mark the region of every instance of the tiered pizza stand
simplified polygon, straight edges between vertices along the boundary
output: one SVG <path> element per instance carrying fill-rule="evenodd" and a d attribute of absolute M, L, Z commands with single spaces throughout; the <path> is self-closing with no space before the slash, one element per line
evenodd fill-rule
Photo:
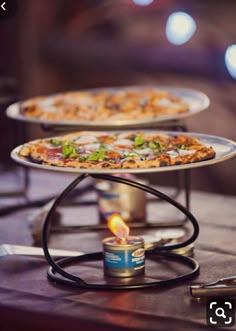
<path fill-rule="evenodd" d="M 111 289 L 115 290 L 124 289 L 144 288 L 175 284 L 179 282 L 193 277 L 197 275 L 199 271 L 199 265 L 197 261 L 190 257 L 174 253 L 173 250 L 179 249 L 187 246 L 193 243 L 198 236 L 199 230 L 198 222 L 189 210 L 189 189 L 187 186 L 186 200 L 187 204 L 185 207 L 167 195 L 149 186 L 141 184 L 137 182 L 112 175 L 117 174 L 117 169 L 83 169 L 67 168 L 43 165 L 33 163 L 18 156 L 20 146 L 12 151 L 12 158 L 17 162 L 25 166 L 53 171 L 57 171 L 75 173 L 80 174 L 55 200 L 46 217 L 43 228 L 42 235 L 42 243 L 45 255 L 50 267 L 48 271 L 48 275 L 49 279 L 63 284 L 75 286 L 88 289 Z M 187 266 L 191 270 L 188 272 L 169 279 L 164 279 L 156 281 L 145 280 L 145 276 L 141 278 L 137 277 L 124 280 L 107 277 L 100 282 L 93 283 L 87 282 L 80 277 L 66 270 L 67 267 L 76 264 L 78 270 L 84 266 L 79 263 L 86 261 L 102 260 L 103 252 L 90 253 L 55 261 L 50 254 L 48 247 L 48 240 L 52 224 L 52 220 L 57 208 L 71 191 L 79 184 L 88 177 L 116 182 L 142 190 L 174 206 L 184 214 L 186 219 L 191 222 L 193 229 L 192 235 L 188 239 L 177 243 L 154 247 L 146 251 L 147 259 L 151 259 L 162 258 L 176 261 Z M 191 133 L 190 135 L 197 137 L 205 144 L 214 148 L 216 152 L 215 159 L 189 164 L 146 169 L 120 169 L 119 174 L 131 173 L 135 174 L 182 170 L 187 173 L 189 169 L 218 163 L 233 157 L 236 153 L 236 146 L 234 142 L 223 138 L 200 134 Z M 160 129 L 160 122 L 149 122 L 145 123 L 129 123 L 129 128 L 140 129 L 154 127 Z M 17 107 L 14 104 L 8 111 L 8 116 L 23 120 Z M 196 93 L 201 100 L 205 101 L 203 109 L 209 104 L 207 97 L 191 90 L 187 90 L 196 101 Z M 119 123 L 110 123 L 105 129 L 115 129 L 120 131 L 128 127 Z M 178 120 L 171 118 L 169 122 L 163 122 L 164 126 L 172 125 L 181 126 Z M 57 131 L 61 129 L 60 125 L 53 123 L 43 123 L 48 127 L 52 126 L 50 130 Z M 80 122 L 80 128 L 87 129 L 95 129 L 94 125 L 88 126 L 86 122 L 82 127 Z M 179 133 L 178 131 L 164 132 L 174 136 Z M 184 125 L 181 131 L 187 131 Z M 99 123 L 95 123 L 97 130 Z M 148 267 L 145 272 L 148 274 Z M 62 126 L 68 124 L 62 123 Z M 69 129 L 72 127 L 65 126 Z"/>
<path fill-rule="evenodd" d="M 39 124 L 44 131 L 54 134 L 77 131 L 97 131 L 101 130 L 105 131 L 118 130 L 126 130 L 149 129 L 184 132 L 188 131 L 186 124 L 182 121 L 186 118 L 197 114 L 208 108 L 210 102 L 208 97 L 204 93 L 194 90 L 186 88 L 182 88 L 162 86 L 131 86 L 127 87 L 100 88 L 85 90 L 88 92 L 96 93 L 105 92 L 128 91 L 140 91 L 144 90 L 155 89 L 167 91 L 173 95 L 179 97 L 189 105 L 189 112 L 180 113 L 176 115 L 164 115 L 149 119 L 135 120 L 126 120 L 87 121 L 80 121 L 62 120 L 59 122 L 51 120 L 44 120 L 26 117 L 21 112 L 21 103 L 12 104 L 7 110 L 7 116 L 18 121 L 28 122 L 30 123 Z M 176 189 L 171 198 L 177 198 L 181 192 L 183 187 L 184 192 L 185 206 L 189 211 L 190 207 L 190 173 L 188 170 L 184 170 L 175 174 L 175 183 Z M 156 227 L 173 227 L 185 225 L 186 218 L 183 219 L 165 222 L 157 222 Z M 155 223 L 151 223 L 150 226 L 154 227 Z"/>

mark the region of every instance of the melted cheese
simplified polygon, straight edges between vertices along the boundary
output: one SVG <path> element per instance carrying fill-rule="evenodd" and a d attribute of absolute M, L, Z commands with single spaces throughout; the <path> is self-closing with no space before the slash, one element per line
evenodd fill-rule
<path fill-rule="evenodd" d="M 197 151 L 195 150 L 184 150 L 178 149 L 178 153 L 176 150 L 172 150 L 167 152 L 171 158 L 174 158 L 180 156 L 190 155 L 195 153 Z"/>
<path fill-rule="evenodd" d="M 169 151 L 166 153 L 169 154 L 170 157 L 173 158 L 180 156 L 178 155 L 180 154 L 176 151 L 173 150 Z"/>
<path fill-rule="evenodd" d="M 93 136 L 87 135 L 83 135 L 85 136 L 82 136 L 75 140 L 75 143 L 78 144 L 84 145 L 87 144 L 92 144 L 97 143 L 97 138 Z"/>
<path fill-rule="evenodd" d="M 117 139 L 114 143 L 114 145 L 119 146 L 123 146 L 132 147 L 134 143 L 134 142 L 128 139 Z"/>
<path fill-rule="evenodd" d="M 181 156 L 193 154 L 197 151 L 195 150 L 185 150 L 179 149 L 179 153 Z"/>
<path fill-rule="evenodd" d="M 45 98 L 47 99 L 40 101 L 38 105 L 40 107 L 38 108 L 42 108 L 45 112 L 56 112 L 57 110 L 57 108 L 54 103 L 55 103 L 55 98 L 53 97 L 49 98 Z"/>
<path fill-rule="evenodd" d="M 163 107 L 176 108 L 176 109 L 179 108 L 179 105 L 175 103 L 174 103 L 169 100 L 165 98 L 163 98 L 159 100 L 156 103 L 156 105 Z"/>
<path fill-rule="evenodd" d="M 144 155 L 152 154 L 152 150 L 149 148 L 146 148 L 142 149 L 135 149 L 134 151 L 139 154 Z"/>
<path fill-rule="evenodd" d="M 67 95 L 69 96 L 65 96 L 64 99 L 68 104 L 78 104 L 78 105 L 83 107 L 90 106 L 92 104 L 93 100 L 90 96 L 82 95 Z"/>
<path fill-rule="evenodd" d="M 99 149 L 100 148 L 100 144 L 98 143 L 94 143 L 92 144 L 87 144 L 85 147 L 86 151 L 95 151 Z"/>

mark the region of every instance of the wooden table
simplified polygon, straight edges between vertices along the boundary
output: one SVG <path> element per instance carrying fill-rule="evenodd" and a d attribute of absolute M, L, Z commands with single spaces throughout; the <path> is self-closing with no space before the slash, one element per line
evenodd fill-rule
<path fill-rule="evenodd" d="M 169 288 L 158 288 L 142 290 L 122 291 L 88 291 L 76 288 L 65 287 L 48 281 L 46 274 L 48 266 L 43 257 L 10 256 L 0 257 L 0 330 L 37 330 L 101 330 L 105 331 L 126 330 L 211 330 L 206 324 L 206 301 L 192 299 L 189 292 L 189 284 L 197 284 L 236 274 L 236 253 L 235 236 L 236 232 L 235 215 L 235 196 L 224 196 L 201 192 L 192 192 L 192 212 L 200 222 L 200 235 L 195 246 L 195 258 L 200 262 L 201 268 L 200 276 L 194 280 Z M 0 243 L 9 243 L 29 245 L 33 244 L 28 218 L 33 213 L 32 209 L 28 209 L 0 218 Z M 91 232 L 87 233 L 53 234 L 50 241 L 50 247 L 74 249 L 85 251 L 101 251 L 101 239 L 109 233 Z M 98 281 L 103 275 L 102 262 L 97 262 L 93 264 L 85 263 L 74 268 L 78 274 L 88 280 Z M 157 279 L 183 271 L 183 267 L 156 260 L 152 274 Z M 79 214 L 76 206 L 66 210 L 67 219 L 74 224 L 80 215 L 80 222 L 92 222 L 96 211 L 91 207 L 86 207 Z M 36 191 L 36 183 L 43 190 L 48 177 L 48 188 L 52 180 L 45 172 L 44 176 L 35 176 L 33 186 Z M 58 187 L 58 183 L 54 185 L 59 189 L 69 181 L 67 177 Z M 157 203 L 155 210 L 160 210 L 164 209 L 163 205 Z M 148 212 L 154 214 L 154 209 Z"/>

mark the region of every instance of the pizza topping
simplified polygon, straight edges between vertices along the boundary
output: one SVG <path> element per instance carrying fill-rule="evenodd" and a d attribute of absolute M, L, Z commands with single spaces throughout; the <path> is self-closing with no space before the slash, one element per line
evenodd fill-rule
<path fill-rule="evenodd" d="M 98 141 L 97 138 L 97 137 L 86 135 L 88 136 L 84 135 L 86 136 L 82 136 L 74 140 L 75 143 L 81 145 L 90 144 L 94 143 Z"/>
<path fill-rule="evenodd" d="M 167 153 L 171 158 L 175 158 L 175 157 L 179 156 L 178 150 L 170 150 L 172 151 L 167 151 Z"/>
<path fill-rule="evenodd" d="M 179 105 L 166 98 L 163 98 L 159 100 L 156 103 L 156 105 L 163 107 L 176 108 L 180 107 L 179 106 Z"/>
<path fill-rule="evenodd" d="M 64 158 L 76 158 L 78 155 L 77 150 L 75 146 L 76 145 L 74 145 L 70 143 L 67 143 L 62 146 L 62 154 Z"/>
<path fill-rule="evenodd" d="M 168 136 L 155 136 L 144 137 L 141 132 L 137 135 L 133 134 L 121 133 L 122 134 L 104 135 L 98 135 L 97 137 L 86 135 L 84 135 L 78 138 L 74 139 L 72 144 L 65 140 L 64 141 L 57 138 L 52 138 L 47 148 L 52 150 L 48 157 L 59 156 L 61 152 L 64 158 L 77 158 L 81 162 L 92 162 L 106 160 L 110 162 L 119 162 L 120 160 L 127 161 L 132 159 L 144 161 L 152 159 L 153 156 L 162 154 L 169 155 L 172 159 L 181 156 L 189 155 L 195 153 L 196 149 L 190 150 L 186 150 L 186 145 L 177 143 L 172 144 Z M 176 137 L 171 140 L 175 140 L 180 138 Z M 159 140 L 163 142 L 162 144 Z"/>
<path fill-rule="evenodd" d="M 124 160 L 133 159 L 140 159 L 140 155 L 136 152 L 135 151 L 134 149 L 132 152 L 124 153 L 122 157 L 123 162 Z"/>
<path fill-rule="evenodd" d="M 126 148 L 132 148 L 133 144 L 133 142 L 131 140 L 127 139 L 123 138 L 125 139 L 119 139 L 114 142 L 114 145 Z"/>
<path fill-rule="evenodd" d="M 88 151 L 95 151 L 99 149 L 100 145 L 99 143 L 94 143 L 92 144 L 88 144 L 85 146 L 85 150 Z"/>
<path fill-rule="evenodd" d="M 139 89 L 125 90 L 115 89 L 112 91 L 107 90 L 94 92 L 84 91 L 71 92 L 63 93 L 52 96 L 46 96 L 29 99 L 22 103 L 21 113 L 27 117 L 39 118 L 45 120 L 62 121 L 64 120 L 73 122 L 74 120 L 78 121 L 83 120 L 87 121 L 122 120 L 122 121 L 140 119 L 150 119 L 167 114 L 177 114 L 189 111 L 189 104 L 185 102 L 182 97 L 175 96 L 167 91 L 159 90 L 154 88 L 145 90 Z"/>
<path fill-rule="evenodd" d="M 152 150 L 157 148 L 157 143 L 154 141 L 150 141 L 149 144 L 149 146 Z"/>
<path fill-rule="evenodd" d="M 59 148 L 49 149 L 47 150 L 47 154 L 50 159 L 56 158 L 60 158 L 62 157 L 62 153 L 60 152 L 62 152 L 62 148 L 61 147 Z"/>
<path fill-rule="evenodd" d="M 151 141 L 149 142 L 149 146 L 152 150 L 156 150 L 160 151 L 164 150 L 164 149 L 161 143 L 157 141 Z"/>
<path fill-rule="evenodd" d="M 195 153 L 197 151 L 193 149 L 191 150 L 181 150 L 180 148 L 179 153 L 179 154 L 183 156 L 186 155 L 190 155 Z"/>
<path fill-rule="evenodd" d="M 74 96 L 74 98 L 69 97 L 71 96 L 66 97 L 66 100 L 65 101 L 70 104 L 74 104 L 75 102 L 80 106 L 86 107 L 92 105 L 92 101 L 93 101 L 91 97 L 84 95 L 79 95 L 78 97 Z"/>
<path fill-rule="evenodd" d="M 85 156 L 79 156 L 79 161 L 82 162 L 86 161 L 87 159 L 87 157 Z"/>
<path fill-rule="evenodd" d="M 61 146 L 62 145 L 62 141 L 58 139 L 54 138 L 50 140 L 50 143 L 54 146 Z"/>
<path fill-rule="evenodd" d="M 176 146 L 177 148 L 182 150 L 186 149 L 186 145 L 182 144 L 177 144 Z"/>
<path fill-rule="evenodd" d="M 129 139 L 133 141 L 135 140 L 133 139 L 137 136 L 134 134 L 129 134 L 126 132 L 121 132 L 123 133 L 118 133 L 117 135 L 117 139 Z"/>
<path fill-rule="evenodd" d="M 113 151 L 108 151 L 106 154 L 106 158 L 109 159 L 116 159 L 120 158 L 120 153 Z"/>
<path fill-rule="evenodd" d="M 165 148 L 160 142 L 156 141 L 151 141 L 147 144 L 146 140 L 141 136 L 135 136 L 134 141 L 135 142 L 142 145 L 134 146 L 137 147 L 130 152 L 130 147 L 134 144 L 131 140 L 123 138 L 124 139 L 119 139 L 113 144 L 101 144 L 97 143 L 91 144 L 87 144 L 84 148 L 80 149 L 80 154 L 79 158 L 80 162 L 83 161 L 99 161 L 106 160 L 110 162 L 119 162 L 121 158 L 123 161 L 132 159 L 141 160 L 151 159 L 151 155 L 161 154 L 166 153 L 172 158 L 182 155 L 182 156 L 191 154 L 195 153 L 195 150 L 184 150 L 185 146 L 182 144 L 175 148 L 170 143 L 170 147 Z M 69 149 L 68 157 L 76 157 L 79 155 L 75 152 Z M 116 150 L 114 150 L 114 146 L 116 146 Z M 55 143 L 59 144 L 57 141 Z"/>
<path fill-rule="evenodd" d="M 138 154 L 147 155 L 152 153 L 152 150 L 149 148 L 142 148 L 144 149 L 133 150 Z"/>
<path fill-rule="evenodd" d="M 99 161 L 104 159 L 105 157 L 105 149 L 102 147 L 101 146 L 99 150 L 95 152 L 90 154 L 87 159 L 87 161 Z"/>
<path fill-rule="evenodd" d="M 49 112 L 56 112 L 57 108 L 56 109 L 55 102 L 56 98 L 52 97 L 48 97 L 44 99 L 38 103 L 39 108 L 45 109 L 44 110 L 44 111 Z"/>
<path fill-rule="evenodd" d="M 215 154 L 214 150 L 210 147 L 205 146 L 197 139 L 188 135 L 184 135 L 174 136 L 165 134 L 144 132 L 128 133 L 113 133 L 109 134 L 99 133 L 88 134 L 87 132 L 82 133 L 69 134 L 61 137 L 56 137 L 51 139 L 39 140 L 24 145 L 18 154 L 23 157 L 28 157 L 35 162 L 57 166 L 85 168 L 109 168 L 113 169 L 132 168 L 144 168 L 166 166 L 196 162 L 209 158 L 213 158 Z"/>
<path fill-rule="evenodd" d="M 136 136 L 134 140 L 135 147 L 136 146 L 142 146 L 145 142 L 145 141 L 144 137 L 140 136 Z"/>
<path fill-rule="evenodd" d="M 171 156 L 169 157 L 174 158 L 178 156 L 182 156 L 194 154 L 197 151 L 195 150 L 188 150 L 174 149 L 176 150 L 171 150 L 166 152 Z"/>

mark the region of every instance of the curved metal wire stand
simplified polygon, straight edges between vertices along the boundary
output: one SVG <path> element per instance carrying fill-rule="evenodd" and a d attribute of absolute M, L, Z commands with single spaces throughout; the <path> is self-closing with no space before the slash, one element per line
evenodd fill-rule
<path fill-rule="evenodd" d="M 44 223 L 42 234 L 42 244 L 45 256 L 50 266 L 48 273 L 48 278 L 59 283 L 90 289 L 111 289 L 111 290 L 144 288 L 168 285 L 173 285 L 179 282 L 196 276 L 199 272 L 200 267 L 197 261 L 189 257 L 184 256 L 174 253 L 168 251 L 187 246 L 195 241 L 199 233 L 199 226 L 197 221 L 193 215 L 183 206 L 179 203 L 163 193 L 145 185 L 124 178 L 103 174 L 83 174 L 75 179 L 57 198 L 48 213 Z M 53 260 L 49 252 L 48 245 L 48 238 L 50 230 L 52 217 L 57 208 L 66 196 L 80 183 L 89 176 L 96 178 L 126 184 L 149 193 L 161 199 L 166 201 L 181 211 L 190 221 L 193 227 L 193 233 L 189 238 L 181 243 L 172 244 L 164 246 L 159 246 L 151 250 L 146 252 L 147 257 L 159 256 L 177 261 L 191 268 L 189 272 L 173 278 L 148 283 L 128 284 L 123 285 L 103 284 L 98 284 L 88 283 L 81 278 L 70 273 L 64 270 L 63 267 L 77 262 L 91 261 L 99 259 L 102 259 L 103 253 L 101 252 L 87 254 L 75 257 L 68 258 L 57 261 Z M 57 274 L 58 273 L 62 277 L 58 277 Z"/>

